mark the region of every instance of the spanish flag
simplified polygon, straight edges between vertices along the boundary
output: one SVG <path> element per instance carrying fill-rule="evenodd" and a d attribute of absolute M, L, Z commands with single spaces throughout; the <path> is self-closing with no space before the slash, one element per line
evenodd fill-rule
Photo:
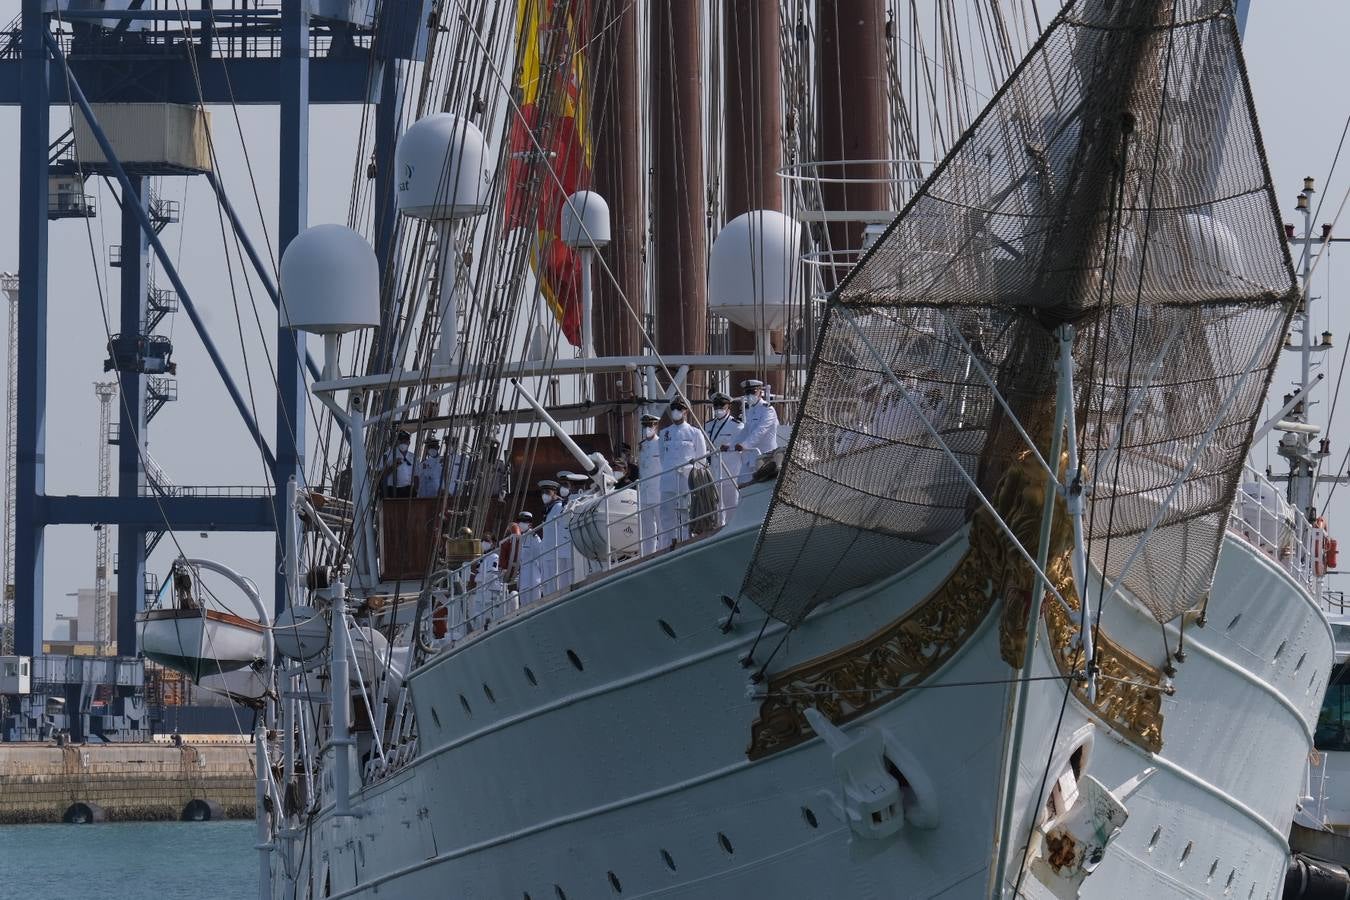
<path fill-rule="evenodd" d="M 574 346 L 581 345 L 580 310 L 581 261 L 578 254 L 559 240 L 561 209 L 566 197 L 589 186 L 592 172 L 592 149 L 587 117 L 589 104 L 585 60 L 590 18 L 590 0 L 518 0 L 517 35 L 518 56 L 516 90 L 520 110 L 510 126 L 505 228 L 532 227 L 536 233 L 530 262 L 542 293 L 559 322 L 565 337 Z"/>

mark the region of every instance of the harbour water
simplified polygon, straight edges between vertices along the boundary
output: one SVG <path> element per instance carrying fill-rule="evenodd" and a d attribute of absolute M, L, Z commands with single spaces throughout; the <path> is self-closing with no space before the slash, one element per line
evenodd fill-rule
<path fill-rule="evenodd" d="M 158 822 L 140 823 L 108 823 L 88 826 L 48 825 L 0 826 L 0 897 L 49 900 L 102 896 L 122 900 L 251 900 L 257 896 L 253 822 L 237 820 L 205 823 Z"/>

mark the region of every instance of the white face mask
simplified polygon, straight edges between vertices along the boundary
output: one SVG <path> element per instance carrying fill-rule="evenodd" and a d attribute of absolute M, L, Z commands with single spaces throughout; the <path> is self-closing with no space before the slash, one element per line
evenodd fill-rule
<path fill-rule="evenodd" d="M 559 490 L 560 497 L 567 498 L 570 494 L 570 488 L 566 486 L 562 486 Z"/>
<path fill-rule="evenodd" d="M 402 453 L 406 453 L 409 448 L 409 444 L 406 442 L 400 442 L 398 445 L 398 450 Z"/>
<path fill-rule="evenodd" d="M 440 456 L 440 452 L 439 448 L 432 448 L 428 450 L 428 457 L 433 458 L 437 458 Z"/>
<path fill-rule="evenodd" d="M 684 412 L 679 410 L 672 410 L 670 413 L 670 417 L 673 422 L 681 422 L 684 418 Z"/>
<path fill-rule="evenodd" d="M 745 394 L 744 401 L 745 405 L 750 406 L 757 406 L 761 401 L 760 395 L 753 393 Z"/>
<path fill-rule="evenodd" d="M 719 419 L 724 418 L 728 415 L 728 411 L 725 407 L 714 409 L 714 417 Z"/>
<path fill-rule="evenodd" d="M 544 491 L 542 494 L 542 498 L 545 505 L 549 505 L 555 500 L 555 494 L 551 491 Z"/>
<path fill-rule="evenodd" d="M 653 426 L 648 426 L 644 428 L 644 433 L 645 437 L 650 438 L 655 437 L 656 432 L 656 428 Z"/>

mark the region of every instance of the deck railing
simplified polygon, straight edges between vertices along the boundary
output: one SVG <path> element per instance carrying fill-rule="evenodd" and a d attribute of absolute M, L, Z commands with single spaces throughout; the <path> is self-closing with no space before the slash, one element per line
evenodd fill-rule
<path fill-rule="evenodd" d="M 683 467 L 677 482 L 685 489 L 661 494 L 661 472 L 608 491 L 603 497 L 591 491 L 571 498 L 558 524 L 544 522 L 521 534 L 507 536 L 493 549 L 452 569 L 433 574 L 432 587 L 438 599 L 424 625 L 424 644 L 438 649 L 472 636 L 509 616 L 605 571 L 659 553 L 677 544 L 712 533 L 724 525 L 730 513 L 723 501 L 753 476 L 759 457 L 754 451 L 712 452 Z M 570 535 L 573 524 L 588 517 L 592 555 L 586 555 L 574 540 L 554 542 L 554 532 Z M 511 544 L 511 564 L 505 571 L 499 565 L 502 544 Z M 643 492 L 660 497 L 660 504 L 640 502 Z M 534 573 L 521 564 L 523 559 L 533 559 Z M 600 549 L 608 533 L 611 546 Z M 631 490 L 629 499 L 618 496 Z M 691 474 L 697 484 L 690 489 Z"/>
<path fill-rule="evenodd" d="M 1263 474 L 1248 465 L 1229 515 L 1228 530 L 1244 539 L 1316 595 L 1323 572 L 1322 548 L 1325 540 L 1325 531 L 1310 522 L 1287 502 L 1282 491 Z"/>

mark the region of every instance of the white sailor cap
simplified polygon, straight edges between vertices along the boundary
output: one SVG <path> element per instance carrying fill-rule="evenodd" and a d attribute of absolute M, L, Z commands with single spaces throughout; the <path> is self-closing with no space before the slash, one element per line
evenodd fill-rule
<path fill-rule="evenodd" d="M 516 517 L 516 522 L 532 522 L 534 518 L 532 513 L 526 510 L 522 510 Z"/>
<path fill-rule="evenodd" d="M 764 387 L 764 382 L 760 380 L 751 378 L 741 381 L 741 388 L 746 391 Z"/>
<path fill-rule="evenodd" d="M 640 419 L 641 423 L 656 423 L 660 421 L 660 417 L 652 414 L 643 414 Z"/>
<path fill-rule="evenodd" d="M 557 490 L 560 484 L 556 481 L 548 479 L 537 481 L 537 485 L 540 489 L 547 490 Z"/>

